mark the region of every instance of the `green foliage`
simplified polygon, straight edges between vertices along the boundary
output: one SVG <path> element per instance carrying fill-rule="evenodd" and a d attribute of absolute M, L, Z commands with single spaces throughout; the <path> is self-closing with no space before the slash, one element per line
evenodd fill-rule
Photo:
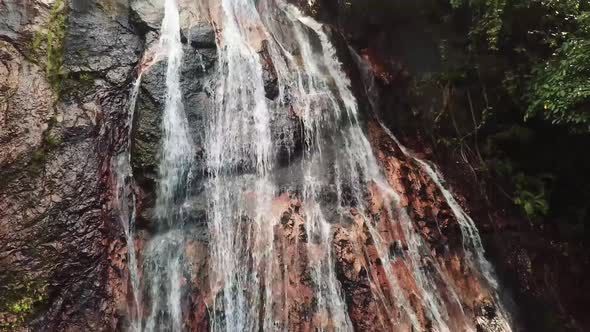
<path fill-rule="evenodd" d="M 560 220 L 588 225 L 587 198 L 590 192 L 583 186 L 576 187 L 576 181 L 587 179 L 589 159 L 585 153 L 590 132 L 590 2 L 577 0 L 449 0 L 442 23 L 449 24 L 449 32 L 442 31 L 439 46 L 441 70 L 426 76 L 414 88 L 428 97 L 429 89 L 439 89 L 441 107 L 432 116 L 434 141 L 468 164 L 476 179 L 488 189 L 497 190 L 517 205 L 531 219 Z M 548 156 L 559 156 L 556 162 Z"/>
<path fill-rule="evenodd" d="M 551 178 L 547 176 L 543 178 L 527 176 L 522 173 L 518 173 L 513 179 L 516 188 L 513 199 L 515 204 L 519 205 L 524 211 L 529 218 L 533 218 L 545 216 L 549 213 L 549 194 L 546 188 L 546 179 Z"/>
<path fill-rule="evenodd" d="M 474 19 L 477 22 L 470 33 L 471 37 L 478 38 L 480 35 L 484 37 L 490 49 L 494 50 L 498 50 L 498 45 L 504 22 L 503 17 L 507 4 L 507 0 L 450 0 L 451 4 L 455 9 L 464 6 L 469 6 L 475 14 Z"/>
<path fill-rule="evenodd" d="M 490 157 L 501 155 L 502 151 L 501 145 L 509 144 L 530 147 L 532 142 L 530 135 L 525 128 L 515 126 L 508 130 L 499 133 L 489 137 L 485 149 L 486 155 L 492 159 L 487 161 L 489 169 L 493 170 L 495 176 L 510 180 L 513 188 L 511 196 L 514 203 L 520 207 L 529 218 L 534 219 L 547 216 L 549 212 L 550 204 L 550 186 L 554 178 L 551 174 L 544 173 L 532 175 L 524 171 L 522 166 L 516 161 L 506 156 L 502 157 Z"/>
<path fill-rule="evenodd" d="M 518 104 L 526 121 L 537 116 L 555 125 L 566 126 L 574 132 L 590 132 L 590 5 L 587 1 L 573 0 L 449 0 L 453 8 L 465 8 L 471 13 L 472 25 L 469 32 L 470 42 L 468 48 L 473 51 L 472 58 L 481 59 L 490 51 L 498 53 L 505 58 L 504 68 L 496 68 L 498 74 L 504 72 L 503 82 L 504 92 Z"/>
<path fill-rule="evenodd" d="M 582 24 L 580 30 L 574 34 L 566 34 L 571 36 L 558 48 L 546 64 L 538 65 L 533 69 L 529 95 L 530 104 L 525 117 L 529 118 L 540 113 L 547 120 L 554 124 L 568 125 L 573 131 L 590 131 L 590 32 L 590 13 L 584 13 L 579 20 Z"/>

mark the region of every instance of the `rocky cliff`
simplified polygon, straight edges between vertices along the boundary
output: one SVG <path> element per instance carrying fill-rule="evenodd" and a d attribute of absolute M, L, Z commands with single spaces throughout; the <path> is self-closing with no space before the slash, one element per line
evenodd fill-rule
<path fill-rule="evenodd" d="M 141 55 L 143 42 L 128 19 L 127 8 L 119 6 L 119 2 L 3 1 L 0 5 L 0 31 L 2 68 L 1 191 L 1 291 L 0 327 L 7 330 L 98 330 L 113 325 L 117 308 L 113 304 L 114 289 L 111 281 L 120 277 L 116 261 L 119 256 L 123 259 L 125 253 L 119 242 L 121 229 L 114 220 L 109 205 L 109 159 L 116 147 L 122 130 L 120 125 L 131 74 Z"/>

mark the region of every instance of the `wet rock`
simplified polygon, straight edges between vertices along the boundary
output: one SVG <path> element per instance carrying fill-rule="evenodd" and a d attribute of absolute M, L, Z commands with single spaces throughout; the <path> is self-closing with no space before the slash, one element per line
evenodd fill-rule
<path fill-rule="evenodd" d="M 12 44 L 0 40 L 0 142 L 3 146 L 0 150 L 0 163 L 5 167 L 16 162 L 21 159 L 30 159 L 32 150 L 40 146 L 43 141 L 43 133 L 47 130 L 49 121 L 54 113 L 53 106 L 54 94 L 49 84 L 46 80 L 44 71 L 36 65 L 28 62 Z"/>
<path fill-rule="evenodd" d="M 157 174 L 157 160 L 159 143 L 161 139 L 161 132 L 160 127 L 161 121 L 159 105 L 141 91 L 137 101 L 138 106 L 135 112 L 133 139 L 131 148 L 132 154 L 132 163 L 138 182 L 143 185 L 153 188 Z"/>
<path fill-rule="evenodd" d="M 0 322 L 19 323 L 21 319 L 5 309 L 15 302 L 38 295 L 24 322 L 34 330 L 121 330 L 124 326 L 129 294 L 128 275 L 123 230 L 112 204 L 113 178 L 110 168 L 113 154 L 125 140 L 126 88 L 143 47 L 140 34 L 145 34 L 146 45 L 156 41 L 163 1 L 131 1 L 131 9 L 140 32 L 119 12 L 106 12 L 109 2 L 75 0 L 70 2 L 72 12 L 64 62 L 70 73 L 96 73 L 98 78 L 91 90 L 55 103 L 42 69 L 25 61 L 14 44 L 0 42 L 0 124 L 10 131 L 0 133 L 0 176 L 10 172 L 11 179 L 0 186 Z M 371 220 L 363 220 L 356 209 L 351 209 L 343 220 L 338 219 L 336 187 L 321 183 L 323 189 L 319 198 L 325 217 L 334 229 L 332 247 L 337 278 L 341 283 L 354 329 L 363 331 L 410 330 L 394 297 L 375 292 L 377 288 L 389 290 L 383 257 L 378 257 L 375 241 L 368 232 L 367 223 L 374 224 L 392 261 L 392 268 L 418 317 L 419 324 L 426 330 L 430 323 L 409 269 L 413 268 L 433 273 L 432 261 L 420 258 L 410 265 L 399 216 L 386 213 L 386 202 L 369 183 L 366 195 Z M 308 331 L 332 326 L 331 318 L 316 311 L 318 286 L 313 283 L 310 260 L 325 256 L 326 250 L 318 247 L 319 237 L 307 238 L 304 205 L 296 196 L 303 174 L 299 163 L 304 138 L 299 117 L 289 106 L 278 107 L 278 78 L 264 46 L 261 54 L 266 95 L 273 107 L 271 135 L 280 169 L 276 180 L 281 192 L 293 191 L 293 197 L 285 193 L 273 200 L 270 220 L 278 220 L 273 230 L 275 254 L 268 266 L 277 272 L 268 283 L 277 296 L 272 307 L 276 317 L 286 318 L 278 329 Z M 469 273 L 460 252 L 460 231 L 433 183 L 409 161 L 383 133 L 372 128 L 372 143 L 385 167 L 386 178 L 400 194 L 402 203 L 419 223 L 425 243 L 419 254 L 427 257 L 431 248 L 449 243 L 449 251 L 436 251 L 436 256 L 458 284 L 459 296 L 471 300 L 485 293 L 485 287 Z M 165 97 L 165 59 L 145 70 L 136 108 L 131 150 L 138 203 L 138 234 L 136 243 L 140 256 L 157 226 L 154 214 L 154 204 L 162 115 Z M 196 149 L 196 182 L 205 177 L 203 138 L 207 117 L 217 110 L 212 94 L 217 81 L 215 36 L 210 26 L 194 22 L 194 0 L 182 0 L 181 9 L 182 33 L 186 38 L 181 79 L 184 105 Z M 209 312 L 214 298 L 223 294 L 209 287 L 207 209 L 206 190 L 197 183 L 186 206 L 186 232 L 192 240 L 180 250 L 189 263 L 182 281 L 183 290 L 189 294 L 181 302 L 186 329 L 205 330 L 209 328 Z M 480 326 L 493 326 L 494 304 L 464 301 L 467 313 L 488 319 Z M 6 34 L 22 30 L 17 15 L 12 15 L 0 28 Z M 341 197 L 350 206 L 366 205 L 355 201 L 354 188 L 345 183 Z M 322 152 L 327 160 L 333 159 L 336 146 Z M 451 317 L 459 316 L 453 303 L 445 307 Z M 335 175 L 326 170 L 319 178 L 331 179 Z M 37 158 L 20 158 L 36 152 L 43 153 Z M 331 164 L 321 164 L 319 170 L 333 169 Z M 36 169 L 26 168 L 36 159 Z M 1 2 L 0 11 L 8 7 L 7 2 Z"/>
<path fill-rule="evenodd" d="M 2 191 L 0 222 L 4 231 L 0 231 L 0 238 L 20 253 L 12 252 L 3 252 L 0 261 L 1 274 L 0 279 L 12 275 L 18 276 L 24 280 L 47 283 L 40 305 L 47 306 L 48 310 L 37 323 L 47 328 L 60 330 L 68 325 L 59 317 L 67 311 L 70 317 L 77 316 L 88 322 L 104 322 L 101 314 L 91 307 L 100 308 L 102 299 L 100 295 L 105 285 L 95 283 L 106 257 L 101 226 L 100 178 L 95 175 L 100 173 L 97 152 L 93 147 L 93 139 L 87 139 L 75 144 L 65 142 L 56 151 L 46 151 L 45 161 L 43 167 L 43 176 L 39 176 L 17 179 Z M 25 293 L 16 293 L 15 300 L 27 295 Z M 19 211 L 30 211 L 21 215 Z M 22 216 L 14 219 L 15 214 Z M 35 206 L 34 210 L 27 206 Z"/>
<path fill-rule="evenodd" d="M 260 54 L 263 72 L 263 78 L 265 93 L 266 98 L 271 99 L 275 99 L 279 94 L 278 79 L 276 71 L 269 53 L 268 47 L 268 43 L 269 42 L 265 41 L 262 43 L 262 47 L 259 53 Z"/>
<path fill-rule="evenodd" d="M 9 0 L 0 2 L 0 17 L 3 17 L 0 21 L 0 39 L 9 41 L 24 53 L 28 46 L 27 41 L 41 25 L 45 23 L 49 12 L 49 8 L 52 2 L 42 0 L 24 1 Z"/>
<path fill-rule="evenodd" d="M 116 120 L 125 112 L 126 89 L 112 85 L 124 83 L 138 59 L 139 38 L 121 15 L 104 12 L 105 8 L 91 1 L 70 1 L 70 28 L 66 38 L 64 66 L 70 73 L 97 72 L 99 77 L 90 89 L 82 89 L 79 84 L 74 84 L 75 93 L 58 99 L 45 75 L 45 70 L 22 56 L 32 35 L 46 23 L 52 1 L 0 2 L 1 16 L 10 18 L 0 24 L 0 104 L 0 175 L 5 179 L 0 186 L 0 323 L 1 330 L 112 330 L 116 325 L 116 315 L 117 287 L 113 278 L 125 274 L 126 267 L 119 264 L 122 245 L 118 240 L 122 231 L 107 202 L 109 191 L 109 162 L 114 142 L 119 140 Z M 72 75 L 70 79 L 76 83 L 80 75 Z M 8 32 L 17 34 L 8 38 Z"/>
<path fill-rule="evenodd" d="M 10 39 L 15 40 L 19 37 L 19 33 L 24 21 L 23 17 L 26 12 L 23 8 L 25 6 L 14 1 L 4 2 L 0 3 L 0 17 L 4 18 L 0 21 L 0 36 Z"/>
<path fill-rule="evenodd" d="M 90 3 L 81 10 L 72 5 L 69 16 L 69 27 L 65 42 L 65 48 L 64 63 L 67 70 L 73 73 L 84 72 L 92 72 L 104 78 L 110 83 L 119 85 L 130 79 L 130 74 L 137 63 L 143 49 L 141 40 L 126 16 L 113 15 L 102 10 L 96 4 Z"/>
<path fill-rule="evenodd" d="M 193 47 L 199 49 L 216 48 L 215 34 L 213 29 L 209 23 L 201 22 L 196 25 L 192 26 L 188 31 L 187 36 L 188 40 Z"/>
<path fill-rule="evenodd" d="M 204 21 L 199 13 L 199 2 L 191 0 L 180 0 L 177 2 L 179 9 L 181 33 L 185 36 L 189 36 L 195 32 L 197 40 L 201 40 L 203 44 L 197 47 L 215 47 L 208 44 L 210 39 L 214 35 L 210 35 L 211 29 L 206 27 L 209 25 Z M 130 16 L 133 21 L 140 29 L 143 33 L 160 30 L 162 20 L 164 16 L 164 10 L 165 0 L 131 0 L 130 5 Z M 197 27 L 195 30 L 193 24 Z"/>
<path fill-rule="evenodd" d="M 484 299 L 476 304 L 476 312 L 477 330 L 485 332 L 500 332 L 505 331 L 505 326 L 502 325 L 502 321 L 498 317 L 497 310 L 493 303 L 490 299 Z"/>
<path fill-rule="evenodd" d="M 299 158 L 303 147 L 303 127 L 299 117 L 292 112 L 291 107 L 287 105 L 280 107 L 277 102 L 270 102 L 270 109 L 276 110 L 272 115 L 270 129 L 271 127 L 271 138 L 275 147 L 277 162 L 281 165 L 286 165 Z"/>

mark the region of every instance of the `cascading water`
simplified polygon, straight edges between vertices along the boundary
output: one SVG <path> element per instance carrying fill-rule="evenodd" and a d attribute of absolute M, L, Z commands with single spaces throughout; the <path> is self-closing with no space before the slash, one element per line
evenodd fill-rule
<path fill-rule="evenodd" d="M 194 152 L 188 130 L 188 125 L 185 113 L 180 86 L 180 70 L 183 55 L 180 32 L 180 19 L 176 0 L 166 0 L 164 17 L 162 23 L 158 57 L 162 57 L 167 62 L 166 79 L 166 96 L 164 110 L 162 117 L 162 143 L 160 156 L 158 189 L 155 209 L 159 233 L 148 244 L 144 253 L 144 271 L 151 307 L 145 323 L 145 331 L 163 331 L 168 330 L 177 331 L 182 330 L 181 293 L 183 269 L 184 227 L 184 214 Z"/>
<path fill-rule="evenodd" d="M 261 326 L 258 319 L 259 310 L 263 305 L 257 293 L 266 289 L 262 302 L 267 305 L 270 301 L 269 284 L 272 268 L 272 221 L 270 214 L 270 201 L 274 195 L 274 187 L 269 177 L 273 162 L 269 128 L 270 116 L 265 96 L 262 78 L 262 68 L 258 56 L 239 21 L 243 17 L 254 20 L 259 18 L 253 2 L 243 1 L 221 0 L 223 28 L 219 50 L 219 81 L 215 102 L 217 107 L 208 120 L 206 139 L 206 166 L 212 177 L 206 185 L 209 198 L 209 228 L 212 239 L 210 247 L 211 251 L 212 288 L 222 288 L 220 296 L 215 299 L 213 310 L 213 328 L 217 330 L 234 331 L 245 330 L 249 331 L 258 330 L 271 322 L 270 313 Z"/>
<path fill-rule="evenodd" d="M 468 302 L 414 225 L 400 196 L 388 181 L 362 127 L 359 105 L 324 26 L 282 0 L 220 0 L 218 6 L 206 13 L 217 28 L 217 82 L 213 87 L 215 108 L 204 116 L 204 167 L 203 178 L 209 235 L 208 284 L 198 286 L 207 289 L 210 329 L 217 331 L 274 331 L 283 330 L 352 331 L 351 304 L 342 281 L 342 266 L 337 261 L 337 237 L 362 259 L 354 262 L 368 284 L 367 288 L 379 312 L 379 330 L 436 331 L 476 330 L 464 306 Z M 162 118 L 162 144 L 156 204 L 157 234 L 149 241 L 143 253 L 143 275 L 149 309 L 134 329 L 150 331 L 181 331 L 187 329 L 183 310 L 184 282 L 191 279 L 185 249 L 192 236 L 184 229 L 191 183 L 195 181 L 195 150 L 184 108 L 200 105 L 183 105 L 180 78 L 183 53 L 180 32 L 179 11 L 175 0 L 166 0 L 160 40 L 161 56 L 167 60 L 165 106 Z M 453 212 L 463 234 L 465 256 L 473 270 L 484 275 L 483 287 L 495 291 L 495 280 L 484 257 L 480 239 L 473 222 L 442 185 L 439 175 L 425 162 L 414 157 L 400 145 L 403 153 L 413 158 L 436 184 Z M 263 49 L 266 53 L 276 77 L 277 98 L 267 99 Z M 282 241 L 288 222 L 298 223 L 289 239 Z M 376 200 L 382 200 L 383 212 L 375 213 Z M 509 324 L 501 317 L 501 331 L 510 331 Z M 307 322 L 294 322 L 294 312 Z M 286 218 L 284 206 L 290 206 L 292 213 Z M 288 158 L 279 154 L 286 146 Z"/>
<path fill-rule="evenodd" d="M 135 194 L 133 191 L 133 175 L 130 158 L 130 150 L 133 116 L 141 82 L 141 76 L 140 74 L 135 82 L 134 82 L 126 109 L 128 114 L 126 121 L 127 128 L 125 141 L 121 150 L 114 160 L 113 170 L 116 175 L 115 181 L 114 202 L 116 202 L 121 224 L 125 234 L 126 245 L 128 249 L 128 263 L 129 277 L 133 299 L 130 321 L 134 322 L 130 328 L 133 331 L 140 331 L 140 326 L 138 322 L 141 316 L 140 309 L 141 299 L 140 284 L 136 253 L 134 244 L 136 211 L 135 207 L 136 203 Z"/>

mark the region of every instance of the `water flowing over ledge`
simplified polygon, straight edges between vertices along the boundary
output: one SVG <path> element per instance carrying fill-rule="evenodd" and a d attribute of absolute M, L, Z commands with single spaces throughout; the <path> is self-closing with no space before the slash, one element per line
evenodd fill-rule
<path fill-rule="evenodd" d="M 207 67 L 201 53 L 186 52 L 183 39 L 181 21 L 184 2 L 165 0 L 156 60 L 166 64 L 156 197 L 150 234 L 135 257 L 135 197 L 124 188 L 132 175 L 128 155 L 122 154 L 118 170 L 121 186 L 120 206 L 129 252 L 129 269 L 133 293 L 128 329 L 139 331 L 182 331 L 204 326 L 214 331 L 355 331 L 476 331 L 511 331 L 510 322 L 497 294 L 497 284 L 474 223 L 444 186 L 440 175 L 432 166 L 408 152 L 386 128 L 378 125 L 368 115 L 359 95 L 339 59 L 329 29 L 282 0 L 224 0 L 198 4 L 200 24 L 212 24 L 216 43 L 215 64 Z M 192 75 L 182 64 L 196 56 L 199 73 L 213 78 L 200 86 L 214 106 L 207 109 L 200 103 L 188 103 L 182 80 Z M 433 206 L 421 216 L 409 202 L 405 180 L 422 189 Z M 201 222 L 207 226 L 207 240 L 195 237 L 194 215 L 198 205 L 205 211 Z M 434 244 L 421 225 L 427 219 L 435 223 L 444 243 Z M 187 114 L 195 110 L 203 113 L 197 129 Z M 446 211 L 444 224 L 431 217 L 432 210 Z M 139 79 L 131 95 L 131 109 L 135 108 Z M 412 164 L 419 166 L 404 175 L 399 171 Z M 125 210 L 125 198 L 131 197 L 132 212 Z M 204 260 L 205 269 L 197 267 Z"/>

